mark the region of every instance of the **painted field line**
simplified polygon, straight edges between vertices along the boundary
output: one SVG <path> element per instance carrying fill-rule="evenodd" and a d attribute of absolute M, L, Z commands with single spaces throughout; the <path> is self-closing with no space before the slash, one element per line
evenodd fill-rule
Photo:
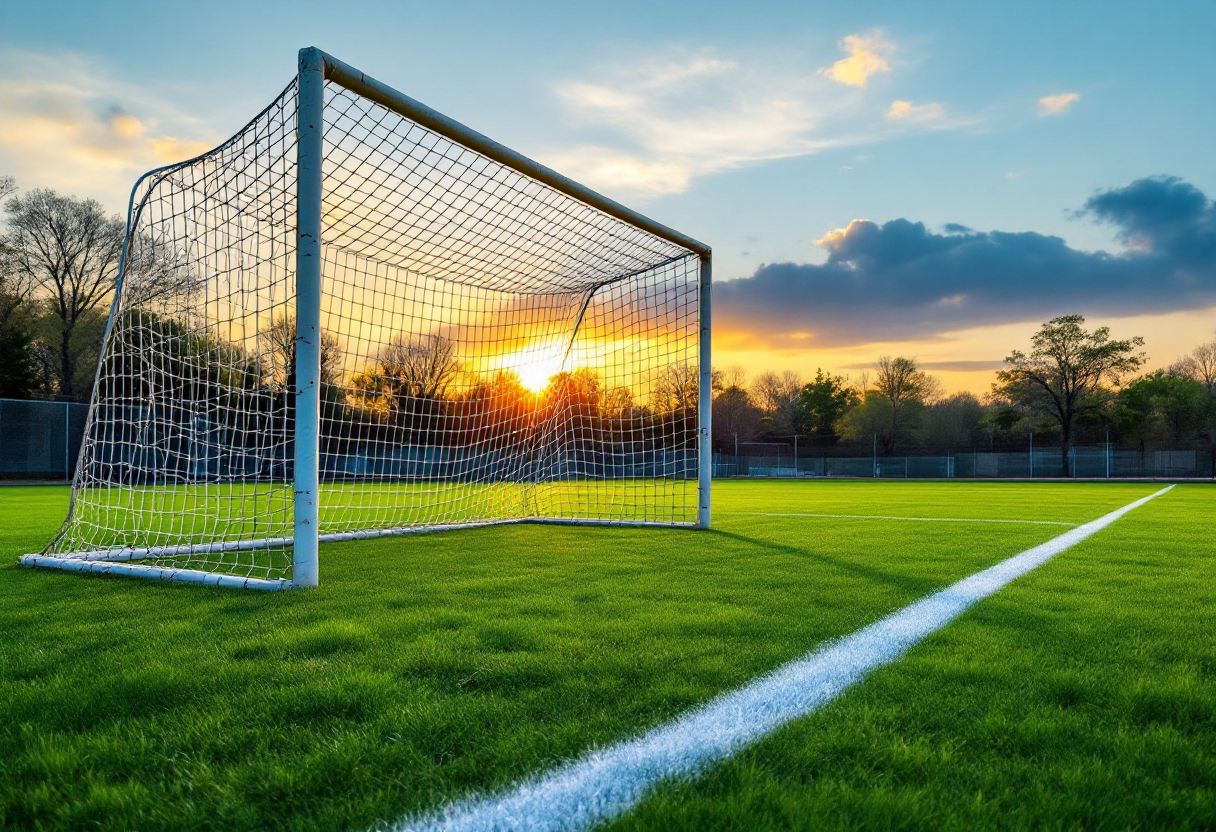
<path fill-rule="evenodd" d="M 894 661 L 914 645 L 948 623 L 972 605 L 1107 526 L 1131 510 L 1172 489 L 1171 485 L 960 581 L 846 637 L 829 644 L 699 708 L 639 736 L 592 751 L 549 772 L 533 776 L 506 793 L 460 801 L 437 812 L 405 820 L 389 828 L 397 832 L 421 830 L 581 830 L 617 816 L 636 805 L 658 781 L 691 777 L 713 762 L 729 757 L 785 724 L 826 704 L 874 669 Z"/>
<path fill-rule="evenodd" d="M 804 518 L 839 519 L 876 520 L 910 521 L 925 522 L 1014 524 L 1042 525 L 1049 525 L 1074 527 L 1079 524 L 1061 521 L 1052 521 L 1009 519 L 946 518 L 874 515 L 825 514 L 817 513 L 748 513 L 746 514 L 731 514 L 727 516 L 799 517 Z"/>

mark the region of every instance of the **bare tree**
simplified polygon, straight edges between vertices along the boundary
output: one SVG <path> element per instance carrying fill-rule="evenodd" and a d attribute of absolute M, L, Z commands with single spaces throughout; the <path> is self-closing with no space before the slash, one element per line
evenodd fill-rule
<path fill-rule="evenodd" d="M 748 371 L 740 365 L 731 365 L 723 368 L 713 368 L 711 375 L 715 394 L 733 388 L 746 388 L 747 384 Z"/>
<path fill-rule="evenodd" d="M 1118 384 L 1123 376 L 1143 366 L 1145 355 L 1137 351 L 1145 342 L 1140 336 L 1125 340 L 1111 340 L 1109 327 L 1101 327 L 1090 333 L 1083 328 L 1084 318 L 1081 314 L 1057 317 L 1045 324 L 1032 338 L 1033 349 L 1029 355 L 1015 349 L 1005 360 L 1007 367 L 997 373 L 998 380 L 993 386 L 993 393 L 1047 414 L 1060 426 L 1063 470 L 1068 472 L 1074 425 L 1078 415 L 1099 409 L 1103 405 L 1104 384 Z"/>
<path fill-rule="evenodd" d="M 4 259 L 2 269 L 6 278 L 40 296 L 57 325 L 56 373 L 60 397 L 73 398 L 84 392 L 76 389 L 75 378 L 82 348 L 75 340 L 79 325 L 111 297 L 118 269 L 125 226 L 117 216 L 107 217 L 99 202 L 60 195 L 52 190 L 40 189 L 9 199 L 5 207 L 8 218 L 8 230 L 0 240 L 0 252 Z"/>
<path fill-rule="evenodd" d="M 748 376 L 747 370 L 739 365 L 713 369 L 714 391 L 712 410 L 712 419 L 714 438 L 723 441 L 734 440 L 740 436 L 745 440 L 751 439 L 758 429 L 761 413 L 747 388 Z"/>
<path fill-rule="evenodd" d="M 695 412 L 698 406 L 699 381 L 698 370 L 694 364 L 676 363 L 669 366 L 655 378 L 650 391 L 649 402 L 651 409 L 657 414 L 685 414 Z"/>
<path fill-rule="evenodd" d="M 397 396 L 437 400 L 444 398 L 449 388 L 458 377 L 460 370 L 460 364 L 456 357 L 456 347 L 454 342 L 439 335 L 397 334 L 391 341 L 389 345 L 381 351 L 379 359 L 379 373 L 389 380 Z"/>
<path fill-rule="evenodd" d="M 122 304 L 125 310 L 137 308 L 157 308 L 167 311 L 175 306 L 193 305 L 190 296 L 201 284 L 185 250 L 171 240 L 144 233 L 137 233 L 131 239 L 122 275 Z"/>
<path fill-rule="evenodd" d="M 801 374 L 795 371 L 788 370 L 781 373 L 767 372 L 757 375 L 752 385 L 752 399 L 760 408 L 769 421 L 769 432 L 782 435 L 793 433 L 795 410 L 803 385 Z"/>
<path fill-rule="evenodd" d="M 749 441 L 757 432 L 761 415 L 760 410 L 754 404 L 747 390 L 741 386 L 729 386 L 714 399 L 712 422 L 715 439 L 722 441 L 729 441 L 739 438 Z"/>
<path fill-rule="evenodd" d="M 939 380 L 919 369 L 914 358 L 882 356 L 877 361 L 873 390 L 887 403 L 889 412 L 889 430 L 885 432 L 884 439 L 885 450 L 888 454 L 893 452 L 901 436 L 907 430 L 910 411 L 919 412 L 920 408 L 935 401 L 941 394 L 941 385 Z"/>
<path fill-rule="evenodd" d="M 1167 371 L 1169 375 L 1191 379 L 1204 385 L 1206 391 L 1210 394 L 1216 391 L 1216 338 L 1211 341 L 1197 346 L 1190 355 L 1181 358 L 1169 366 Z"/>
<path fill-rule="evenodd" d="M 294 316 L 282 314 L 260 332 L 258 346 L 262 368 L 263 384 L 279 392 L 292 392 L 295 384 L 296 342 L 296 322 Z M 341 380 L 343 355 L 337 336 L 323 329 L 321 333 L 320 377 L 323 395 L 329 394 Z"/>
<path fill-rule="evenodd" d="M 10 251 L 7 237 L 0 237 L 0 327 L 5 327 L 11 324 L 16 316 L 25 306 L 34 287 L 28 275 L 20 272 L 15 267 L 15 259 Z M 4 199 L 16 192 L 17 188 L 14 178 L 10 176 L 2 176 L 0 180 L 0 199 Z"/>

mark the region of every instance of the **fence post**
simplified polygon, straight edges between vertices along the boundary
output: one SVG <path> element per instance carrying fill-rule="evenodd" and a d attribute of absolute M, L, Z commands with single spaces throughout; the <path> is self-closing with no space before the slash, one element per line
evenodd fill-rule
<path fill-rule="evenodd" d="M 70 463 L 70 403 L 65 401 L 64 404 L 65 409 L 64 412 L 65 423 L 64 432 L 64 465 L 65 479 L 71 480 L 71 473 L 69 469 Z"/>
<path fill-rule="evenodd" d="M 1034 474 L 1034 460 L 1033 437 L 1033 429 L 1031 429 L 1029 437 L 1029 478 L 1033 480 Z"/>

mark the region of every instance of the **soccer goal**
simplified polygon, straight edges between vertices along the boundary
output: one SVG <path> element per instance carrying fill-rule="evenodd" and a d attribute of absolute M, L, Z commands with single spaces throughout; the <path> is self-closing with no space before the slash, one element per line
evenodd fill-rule
<path fill-rule="evenodd" d="M 314 48 L 301 50 L 298 75 L 275 101 L 225 144 L 199 157 L 143 175 L 132 192 L 121 274 L 110 314 L 66 522 L 42 553 L 21 558 L 26 565 L 265 589 L 317 585 L 318 543 L 517 522 L 708 527 L 710 520 L 710 248 L 645 217 L 449 119 Z"/>

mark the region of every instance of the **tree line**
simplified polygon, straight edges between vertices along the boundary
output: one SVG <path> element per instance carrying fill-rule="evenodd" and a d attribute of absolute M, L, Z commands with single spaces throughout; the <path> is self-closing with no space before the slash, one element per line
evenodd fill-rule
<path fill-rule="evenodd" d="M 714 438 L 720 450 L 730 450 L 735 442 L 807 440 L 817 447 L 872 444 L 887 455 L 923 447 L 1022 449 L 1031 436 L 1058 444 L 1064 456 L 1073 445 L 1111 439 L 1125 446 L 1144 449 L 1191 441 L 1212 443 L 1216 430 L 1216 340 L 1203 344 L 1165 369 L 1143 375 L 1143 338 L 1115 339 L 1105 327 L 1087 331 L 1080 315 L 1052 319 L 1033 335 L 1031 352 L 1012 351 L 984 397 L 962 392 L 944 396 L 941 381 L 923 370 L 912 357 L 884 356 L 856 379 L 818 370 L 809 381 L 796 372 L 765 372 L 751 378 L 739 367 L 714 369 Z M 125 229 L 121 218 L 107 215 L 100 204 L 42 189 L 19 193 L 12 177 L 0 177 L 5 223 L 0 239 L 0 397 L 88 401 L 119 265 Z M 455 345 L 433 337 L 398 336 L 367 366 L 345 377 L 339 340 L 325 333 L 322 348 L 323 381 L 330 392 L 327 406 L 368 425 L 419 424 L 468 409 L 479 398 L 503 402 L 503 413 L 521 407 L 530 395 L 512 376 L 470 381 L 456 360 Z M 641 402 L 628 387 L 610 387 L 586 369 L 556 377 L 546 400 L 579 402 L 582 411 L 619 424 L 663 421 L 696 411 L 696 372 L 678 367 L 659 377 Z M 294 322 L 282 316 L 267 327 L 256 363 L 232 344 L 196 344 L 191 350 L 211 355 L 209 368 L 190 383 L 286 396 L 294 366 Z M 190 270 L 142 239 L 140 267 L 127 277 L 137 301 L 190 287 Z M 152 321 L 149 337 L 171 343 L 167 334 L 177 323 Z"/>
<path fill-rule="evenodd" d="M 1216 339 L 1200 345 L 1165 369 L 1141 374 L 1146 360 L 1141 337 L 1115 339 L 1107 326 L 1088 330 L 1081 315 L 1066 315 L 1047 322 L 1031 337 L 1031 351 L 1012 350 L 983 398 L 966 391 L 945 396 L 940 380 L 921 369 L 914 358 L 882 356 L 857 379 L 818 370 L 808 382 L 797 371 L 765 372 L 750 379 L 741 366 L 714 370 L 714 438 L 717 449 L 730 454 L 738 443 L 765 442 L 791 443 L 796 436 L 808 447 L 874 447 L 885 456 L 924 448 L 1024 450 L 1030 440 L 1058 445 L 1065 465 L 1073 445 L 1108 441 L 1141 450 L 1197 442 L 1211 445 L 1216 437 Z"/>

